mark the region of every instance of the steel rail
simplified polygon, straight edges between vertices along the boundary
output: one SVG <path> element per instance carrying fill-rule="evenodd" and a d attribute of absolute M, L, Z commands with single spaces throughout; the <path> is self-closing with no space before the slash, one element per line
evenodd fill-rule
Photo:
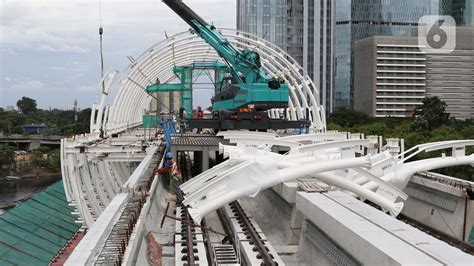
<path fill-rule="evenodd" d="M 189 214 L 186 210 L 186 222 L 188 223 L 186 226 L 186 232 L 187 252 L 187 257 L 188 265 L 195 265 L 194 256 L 193 233 L 190 225 L 191 223 L 191 219 Z"/>
<path fill-rule="evenodd" d="M 264 244 L 262 239 L 259 236 L 252 225 L 250 220 L 249 219 L 245 214 L 242 208 L 238 202 L 234 200 L 230 205 L 234 207 L 238 215 L 243 223 L 244 228 L 245 227 L 246 231 L 250 236 L 255 246 L 263 261 L 263 265 L 278 265 L 274 260 Z"/>
<path fill-rule="evenodd" d="M 434 237 L 441 240 L 446 242 L 451 245 L 456 247 L 465 252 L 469 254 L 474 255 L 474 246 L 464 241 L 458 239 L 443 232 L 422 223 L 416 220 L 402 214 L 399 214 L 398 219 L 417 228 Z"/>
<path fill-rule="evenodd" d="M 212 266 L 216 265 L 214 256 L 212 244 L 210 239 L 209 232 L 207 229 L 207 224 L 204 218 L 203 218 L 201 222 L 203 237 L 206 249 L 206 255 L 208 260 L 208 264 Z"/>

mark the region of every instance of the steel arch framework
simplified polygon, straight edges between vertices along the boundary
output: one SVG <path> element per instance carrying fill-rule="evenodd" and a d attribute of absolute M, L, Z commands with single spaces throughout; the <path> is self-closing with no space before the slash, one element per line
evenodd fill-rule
<path fill-rule="evenodd" d="M 96 121 L 103 121 L 103 128 L 109 133 L 119 132 L 141 124 L 144 110 L 148 109 L 152 98 L 145 92 L 144 88 L 152 83 L 157 79 L 164 81 L 172 79 L 174 75 L 172 71 L 172 66 L 190 64 L 195 61 L 216 60 L 220 58 L 214 50 L 199 37 L 188 32 L 183 32 L 168 38 L 151 47 L 138 58 L 123 72 L 118 80 L 112 84 L 111 90 L 116 94 L 110 107 L 103 106 L 103 102 L 94 108 L 101 114 Z M 255 50 L 260 53 L 263 70 L 273 76 L 279 76 L 285 79 L 289 86 L 290 95 L 288 113 L 289 120 L 297 120 L 303 118 L 308 112 L 310 117 L 312 130 L 316 132 L 326 131 L 326 122 L 323 108 L 320 104 L 319 91 L 300 65 L 285 52 L 270 42 L 247 33 L 229 29 L 221 29 L 222 34 L 233 44 L 237 47 Z M 268 112 L 273 117 L 279 116 L 285 111 L 281 109 L 274 109 Z M 97 131 L 101 126 L 96 126 L 94 130 L 91 125 L 91 132 Z M 100 111 L 106 109 L 105 113 Z"/>

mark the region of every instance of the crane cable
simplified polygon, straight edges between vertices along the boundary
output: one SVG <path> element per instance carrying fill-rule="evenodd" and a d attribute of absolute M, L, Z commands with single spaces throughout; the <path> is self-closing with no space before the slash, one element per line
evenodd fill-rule
<path fill-rule="evenodd" d="M 102 92 L 103 94 L 107 94 L 105 92 L 105 81 L 103 80 L 104 76 L 104 67 L 103 48 L 103 36 L 102 17 L 102 2 L 103 1 L 99 0 L 99 27 L 100 47 L 100 54 L 101 72 L 101 76 L 102 84 L 101 82 Z"/>

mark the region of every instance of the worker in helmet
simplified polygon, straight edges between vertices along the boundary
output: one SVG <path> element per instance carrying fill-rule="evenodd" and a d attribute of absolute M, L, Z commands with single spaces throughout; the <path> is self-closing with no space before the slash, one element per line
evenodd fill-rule
<path fill-rule="evenodd" d="M 198 106 L 198 110 L 197 117 L 199 119 L 203 119 L 204 117 L 204 113 L 201 107 L 202 106 Z"/>
<path fill-rule="evenodd" d="M 197 115 L 197 119 L 203 119 L 204 117 L 204 113 L 201 107 L 202 106 L 198 106 Z M 201 133 L 202 129 L 203 128 L 198 128 L 197 133 Z"/>
<path fill-rule="evenodd" d="M 157 173 L 163 177 L 163 182 L 169 191 L 175 192 L 177 198 L 177 202 L 181 202 L 183 198 L 182 193 L 179 186 L 182 182 L 182 177 L 181 172 L 176 163 L 173 159 L 173 155 L 170 151 L 165 154 L 165 160 L 162 167 L 157 170 Z"/>

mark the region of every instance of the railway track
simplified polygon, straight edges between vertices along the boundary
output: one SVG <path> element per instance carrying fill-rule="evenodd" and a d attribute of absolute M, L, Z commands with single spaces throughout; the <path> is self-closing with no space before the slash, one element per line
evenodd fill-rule
<path fill-rule="evenodd" d="M 177 214 L 178 218 L 176 228 L 176 236 L 175 240 L 177 265 L 248 265 L 283 265 L 276 252 L 270 244 L 261 230 L 251 216 L 247 215 L 238 201 L 235 201 L 216 211 L 217 219 L 220 223 L 218 226 L 224 230 L 221 234 L 223 238 L 218 241 L 212 238 L 210 233 L 216 234 L 217 232 L 209 228 L 205 218 L 200 225 L 195 225 L 187 210 L 182 206 L 177 207 Z M 178 163 L 181 167 L 184 181 L 191 179 L 191 170 L 190 157 L 185 153 L 181 153 L 178 157 Z"/>
<path fill-rule="evenodd" d="M 461 250 L 469 254 L 474 255 L 474 246 L 470 245 L 470 244 L 455 238 L 445 233 L 430 227 L 402 214 L 399 214 L 398 219 L 404 221 L 404 222 L 413 226 L 428 234 L 445 242 L 460 249 Z"/>

